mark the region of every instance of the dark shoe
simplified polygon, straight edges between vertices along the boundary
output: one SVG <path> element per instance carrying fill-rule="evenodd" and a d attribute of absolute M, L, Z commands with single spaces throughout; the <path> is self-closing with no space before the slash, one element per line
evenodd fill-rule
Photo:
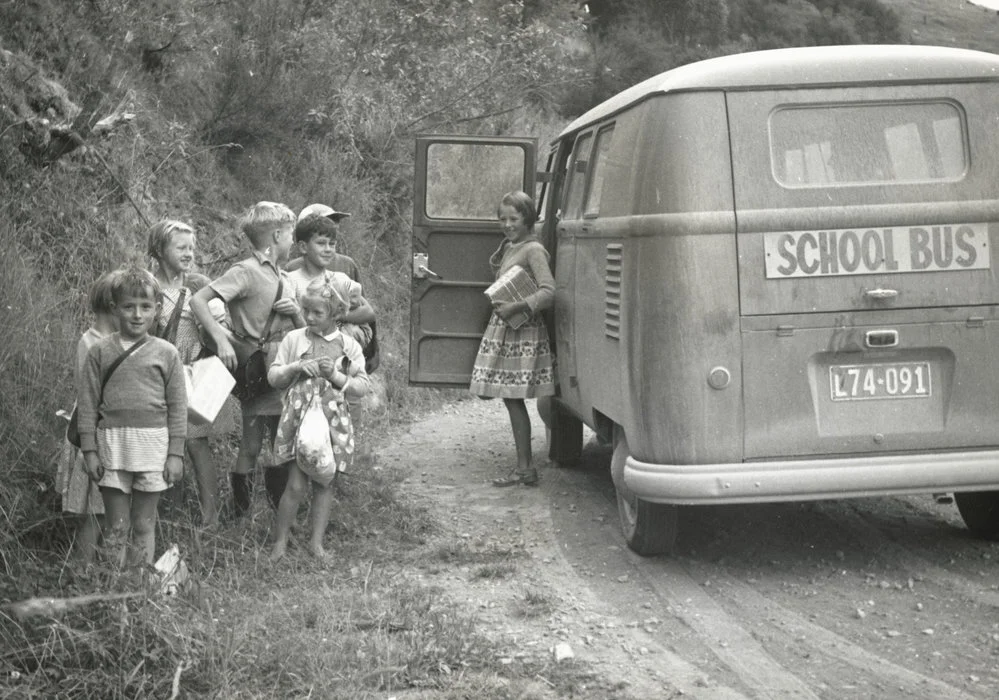
<path fill-rule="evenodd" d="M 502 488 L 522 484 L 528 486 L 533 486 L 537 485 L 539 479 L 538 474 L 536 469 L 532 468 L 523 472 L 514 470 L 505 476 L 494 479 L 491 482 L 493 486 Z"/>

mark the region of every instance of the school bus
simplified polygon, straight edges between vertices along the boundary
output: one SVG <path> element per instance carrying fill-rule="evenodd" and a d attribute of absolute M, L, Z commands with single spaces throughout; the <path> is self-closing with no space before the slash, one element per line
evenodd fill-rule
<path fill-rule="evenodd" d="M 921 46 L 853 46 L 782 49 L 717 58 L 676 68 L 629 88 L 571 122 L 551 144 L 543 172 L 535 173 L 535 140 L 431 135 L 417 137 L 410 378 L 415 385 L 466 385 L 489 307 L 481 290 L 492 280 L 486 259 L 501 238 L 494 212 L 500 194 L 515 188 L 539 194 L 539 232 L 552 257 L 557 298 L 550 325 L 556 348 L 559 394 L 553 405 L 549 456 L 565 466 L 579 459 L 583 423 L 614 445 L 611 466 L 625 540 L 640 554 L 669 552 L 676 538 L 682 506 L 952 492 L 966 525 L 979 536 L 999 538 L 999 283 L 991 260 L 999 226 L 999 56 L 975 51 Z"/>

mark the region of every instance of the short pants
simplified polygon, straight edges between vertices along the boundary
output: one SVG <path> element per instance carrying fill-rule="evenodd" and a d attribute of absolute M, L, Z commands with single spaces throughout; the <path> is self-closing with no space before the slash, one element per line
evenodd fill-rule
<path fill-rule="evenodd" d="M 105 470 L 103 477 L 98 484 L 101 487 L 113 488 L 129 494 L 134 490 L 142 492 L 155 493 L 167 490 L 170 486 L 165 482 L 163 471 L 137 472 L 121 470 Z"/>

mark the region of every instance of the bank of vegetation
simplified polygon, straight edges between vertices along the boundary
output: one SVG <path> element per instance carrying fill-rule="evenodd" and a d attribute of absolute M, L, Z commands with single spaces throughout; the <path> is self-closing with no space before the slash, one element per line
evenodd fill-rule
<path fill-rule="evenodd" d="M 397 494 L 402 472 L 371 462 L 341 489 L 336 527 L 338 562 L 330 572 L 300 561 L 279 571 L 264 568 L 258 558 L 271 518 L 263 502 L 246 528 L 199 533 L 194 495 L 162 521 L 160 543 L 178 542 L 197 582 L 179 600 L 165 601 L 141 581 L 107 569 L 72 577 L 64 564 L 69 533 L 53 497 L 53 462 L 65 425 L 55 412 L 72 404 L 71 357 L 86 320 L 86 289 L 100 273 L 141 256 L 147 224 L 165 216 L 189 221 L 198 232 L 200 269 L 212 276 L 248 252 L 234 225 L 240 211 L 257 200 L 283 201 L 295 209 L 320 201 L 352 212 L 341 245 L 363 268 L 365 292 L 378 311 L 386 402 L 365 428 L 372 443 L 411 415 L 440 401 L 441 394 L 407 388 L 412 136 L 422 132 L 553 135 L 568 119 L 632 83 L 681 63 L 721 54 L 792 45 L 909 41 L 903 4 L 863 0 L 597 0 L 584 4 L 568 0 L 369 0 L 0 0 L 0 547 L 0 604 L 30 597 L 143 592 L 139 597 L 99 603 L 61 615 L 17 618 L 9 608 L 0 613 L 0 690 L 6 696 L 123 697 L 319 695 L 345 697 L 387 688 L 424 687 L 459 693 L 513 671 L 492 668 L 488 641 L 476 638 L 473 621 L 398 574 L 434 529 L 432 518 Z M 233 457 L 232 437 L 215 443 L 223 474 Z M 572 674 L 554 684 L 571 688 Z"/>

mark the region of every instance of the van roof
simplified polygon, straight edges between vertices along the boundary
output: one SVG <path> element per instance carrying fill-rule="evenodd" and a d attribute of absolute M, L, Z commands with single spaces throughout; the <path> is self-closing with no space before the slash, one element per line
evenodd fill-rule
<path fill-rule="evenodd" d="M 621 92 L 583 114 L 562 131 L 560 138 L 621 111 L 651 96 L 670 92 L 700 90 L 747 90 L 764 87 L 772 89 L 842 85 L 981 80 L 999 80 L 999 56 L 978 51 L 945 47 L 902 45 L 850 45 L 778 49 L 729 55 L 684 65 L 657 75 Z"/>

